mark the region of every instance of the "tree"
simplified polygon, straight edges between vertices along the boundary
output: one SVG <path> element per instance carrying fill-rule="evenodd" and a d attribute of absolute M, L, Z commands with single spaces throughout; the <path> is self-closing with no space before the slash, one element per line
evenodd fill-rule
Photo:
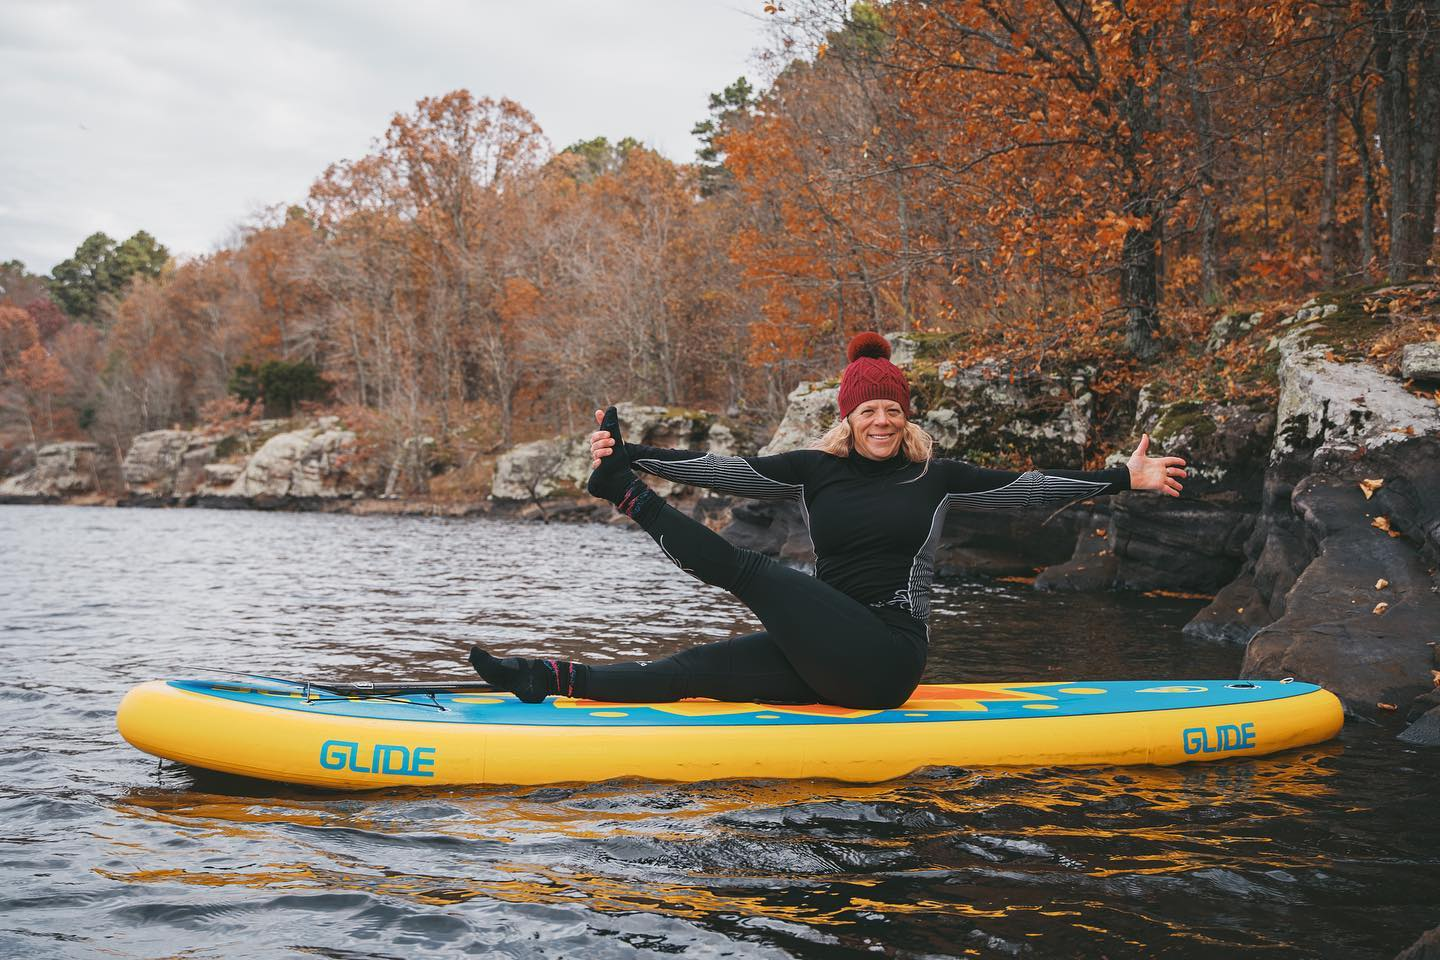
<path fill-rule="evenodd" d="M 603 135 L 588 140 L 575 142 L 562 150 L 559 157 L 576 157 L 581 163 L 571 168 L 570 175 L 579 182 L 589 182 L 600 176 L 616 172 L 624 162 L 630 151 L 641 146 L 638 140 L 627 136 L 613 144 Z"/>
<path fill-rule="evenodd" d="M 102 231 L 93 234 L 82 241 L 73 256 L 55 266 L 52 271 L 51 292 L 69 317 L 93 323 L 102 297 L 120 295 L 131 279 L 138 276 L 157 277 L 169 260 L 169 252 L 143 229 L 118 245 Z"/>
<path fill-rule="evenodd" d="M 243 401 L 263 404 L 266 417 L 291 417 L 299 404 L 309 402 L 322 402 L 330 398 L 333 386 L 323 377 L 319 367 L 306 361 L 290 362 L 272 360 L 258 366 L 248 363 L 238 365 L 230 377 L 228 391 Z"/>
<path fill-rule="evenodd" d="M 47 297 L 49 292 L 48 283 L 45 277 L 29 273 L 22 261 L 11 259 L 0 264 L 0 302 L 7 302 L 12 305 L 23 307 L 33 302 Z"/>
<path fill-rule="evenodd" d="M 55 431 L 55 403 L 68 386 L 68 378 L 63 367 L 40 340 L 35 320 L 25 311 L 14 306 L 0 305 L 0 405 L 18 415 L 24 423 L 32 446 L 38 446 L 40 439 Z"/>
<path fill-rule="evenodd" d="M 1440 160 L 1440 0 L 1367 0 L 1374 44 L 1374 69 L 1379 79 L 1376 95 L 1379 140 L 1384 153 L 1389 180 L 1390 209 L 1389 214 L 1390 246 L 1388 274 L 1392 283 L 1407 279 L 1425 268 L 1435 241 L 1437 178 L 1437 164 Z"/>
<path fill-rule="evenodd" d="M 741 76 L 719 93 L 709 95 L 709 118 L 695 123 L 690 134 L 700 138 L 702 145 L 695 151 L 700 164 L 699 182 L 702 195 L 709 196 L 730 187 L 730 174 L 723 162 L 723 149 L 719 141 L 725 130 L 734 124 L 737 119 L 752 107 L 755 101 L 755 90 L 745 77 Z"/>

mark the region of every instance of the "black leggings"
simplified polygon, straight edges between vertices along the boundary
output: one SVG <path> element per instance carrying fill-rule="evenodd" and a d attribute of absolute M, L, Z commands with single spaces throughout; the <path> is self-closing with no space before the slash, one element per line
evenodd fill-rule
<path fill-rule="evenodd" d="M 667 702 L 689 697 L 745 702 L 824 703 L 860 709 L 891 708 L 905 702 L 918 683 L 925 664 L 927 641 L 924 624 L 900 610 L 877 612 L 822 582 L 751 551 L 736 548 L 713 531 L 666 504 L 643 526 L 677 566 L 704 582 L 728 590 L 748 606 L 767 630 L 692 648 L 654 662 L 587 666 L 583 694 L 590 699 L 624 702 Z"/>

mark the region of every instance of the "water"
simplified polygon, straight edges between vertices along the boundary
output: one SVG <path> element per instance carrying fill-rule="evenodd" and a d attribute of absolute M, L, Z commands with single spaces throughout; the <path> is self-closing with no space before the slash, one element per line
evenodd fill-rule
<path fill-rule="evenodd" d="M 1336 742 L 1272 757 L 1167 768 L 934 770 L 873 787 L 811 782 L 640 783 L 331 794 L 193 772 L 140 755 L 114 732 L 113 710 L 124 690 L 146 679 L 229 670 L 307 676 L 466 677 L 462 654 L 473 641 L 522 653 L 644 659 L 752 627 L 736 602 L 677 573 L 642 534 L 617 528 L 262 513 L 0 507 L 0 645 L 12 678 L 0 698 L 0 957 L 405 957 L 468 954 L 521 957 L 1129 957 L 1390 957 L 1440 920 L 1440 756 L 1394 742 L 1389 731 L 1351 723 Z M 1239 652 L 1183 642 L 1178 631 L 1198 603 L 1130 597 L 1049 597 L 1012 584 L 948 584 L 938 590 L 929 681 L 1217 676 L 1234 675 Z"/>

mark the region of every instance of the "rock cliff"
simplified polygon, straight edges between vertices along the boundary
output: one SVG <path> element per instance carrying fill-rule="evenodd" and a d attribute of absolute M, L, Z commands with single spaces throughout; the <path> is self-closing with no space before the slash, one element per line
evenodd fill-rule
<path fill-rule="evenodd" d="M 105 473 L 113 471 L 113 458 L 108 458 L 97 444 L 82 442 L 62 442 L 40 446 L 31 457 L 16 457 L 22 471 L 0 481 L 0 503 L 36 503 L 53 502 L 98 493 L 103 489 Z"/>
<path fill-rule="evenodd" d="M 503 454 L 497 462 L 491 495 L 496 501 L 539 504 L 552 498 L 572 498 L 582 495 L 590 470 L 588 432 L 580 436 L 560 436 L 522 444 Z M 755 445 L 747 430 L 736 422 L 709 412 L 624 403 L 616 405 L 626 440 L 653 446 L 701 450 L 724 455 L 753 454 Z M 657 480 L 653 485 L 662 496 L 691 496 L 695 490 Z"/>

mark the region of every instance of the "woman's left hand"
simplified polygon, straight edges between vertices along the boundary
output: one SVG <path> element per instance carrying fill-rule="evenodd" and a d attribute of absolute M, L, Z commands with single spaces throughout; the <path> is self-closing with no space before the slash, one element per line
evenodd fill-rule
<path fill-rule="evenodd" d="M 1152 490 L 1175 497 L 1179 496 L 1183 485 L 1178 481 L 1187 476 L 1184 459 L 1176 457 L 1151 457 L 1147 456 L 1150 440 L 1149 435 L 1145 433 L 1127 464 L 1129 470 L 1131 490 Z"/>

